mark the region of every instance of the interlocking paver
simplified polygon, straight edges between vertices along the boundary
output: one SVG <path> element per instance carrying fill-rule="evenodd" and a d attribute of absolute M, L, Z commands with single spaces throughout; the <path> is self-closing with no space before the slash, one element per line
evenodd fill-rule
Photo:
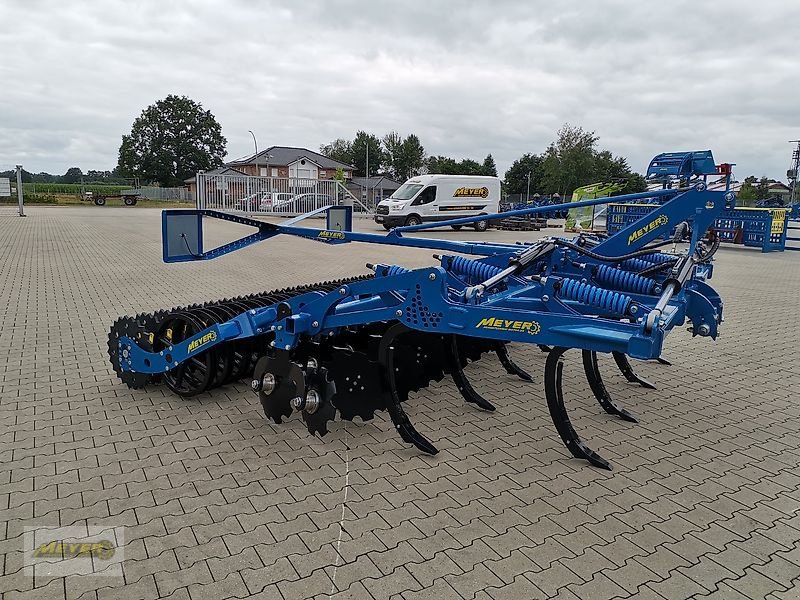
<path fill-rule="evenodd" d="M 334 424 L 325 440 L 310 439 L 297 419 L 279 426 L 267 422 L 244 383 L 184 401 L 157 387 L 132 392 L 120 384 L 107 364 L 104 335 L 116 316 L 364 272 L 363 261 L 430 265 L 428 251 L 341 246 L 332 261 L 331 248 L 300 240 L 282 240 L 208 264 L 162 265 L 158 210 L 31 207 L 28 219 L 0 218 L 0 505 L 7 523 L 0 541 L 0 588 L 7 598 L 202 598 L 253 597 L 265 599 L 331 598 L 583 598 L 633 595 L 641 599 L 687 598 L 694 593 L 713 598 L 793 598 L 800 569 L 800 406 L 796 401 L 800 373 L 783 367 L 796 345 L 783 326 L 800 290 L 796 257 L 720 249 L 713 282 L 727 303 L 723 335 L 714 345 L 690 343 L 688 333 L 675 331 L 666 346 L 673 368 L 643 362 L 636 367 L 661 388 L 653 393 L 626 384 L 611 367 L 605 379 L 611 394 L 642 417 L 636 427 L 600 415 L 575 364 L 565 362 L 565 385 L 577 429 L 615 463 L 614 473 L 602 473 L 569 458 L 555 435 L 537 385 L 522 386 L 486 359 L 467 368 L 475 386 L 499 407 L 489 416 L 466 408 L 452 386 L 444 381 L 414 396 L 408 404 L 415 420 L 442 450 L 437 457 L 421 457 L 401 444 L 383 415 L 368 423 Z M 82 576 L 37 587 L 23 575 L 22 525 L 93 523 L 126 527 L 125 583 Z M 513 355 L 537 377 L 545 358 L 536 348 L 521 348 Z M 346 443 L 350 449 L 348 499 L 341 525 Z M 515 233 L 489 232 L 486 239 L 514 241 Z M 468 233 L 442 233 L 465 239 Z"/>

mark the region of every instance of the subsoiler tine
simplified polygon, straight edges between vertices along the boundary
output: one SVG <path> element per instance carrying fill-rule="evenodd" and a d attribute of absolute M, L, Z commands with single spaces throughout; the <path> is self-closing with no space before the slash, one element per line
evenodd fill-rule
<path fill-rule="evenodd" d="M 563 442 L 574 457 L 588 460 L 592 465 L 608 470 L 612 469 L 610 463 L 590 448 L 583 442 L 574 429 L 569 419 L 563 399 L 562 384 L 562 377 L 563 367 L 562 356 L 567 349 L 562 347 L 554 347 L 549 354 L 546 363 L 544 376 L 545 392 L 550 414 L 556 428 Z"/>
<path fill-rule="evenodd" d="M 617 366 L 628 382 L 636 383 L 645 388 L 652 389 L 656 389 L 656 386 L 637 374 L 631 365 L 627 357 L 624 353 L 614 351 L 612 354 Z"/>
<path fill-rule="evenodd" d="M 655 359 L 661 364 L 668 366 L 672 366 L 672 363 L 668 360 L 662 357 L 659 357 Z"/>
<path fill-rule="evenodd" d="M 515 375 L 524 380 L 530 382 L 534 381 L 533 380 L 532 376 L 516 364 L 510 357 L 506 344 L 502 343 L 498 343 L 496 347 L 496 353 L 502 365 L 508 374 Z"/>
<path fill-rule="evenodd" d="M 450 357 L 451 365 L 451 376 L 457 388 L 466 402 L 474 404 L 480 408 L 489 411 L 495 411 L 496 407 L 480 395 L 473 387 L 467 378 L 463 369 L 462 354 L 458 345 L 458 339 L 456 335 L 451 335 L 448 347 L 448 353 Z"/>
<path fill-rule="evenodd" d="M 618 416 L 624 420 L 631 422 L 638 422 L 637 418 L 632 414 L 622 407 L 618 405 L 613 401 L 604 384 L 599 369 L 596 352 L 583 349 L 582 354 L 585 373 L 591 389 L 600 404 L 606 413 Z"/>
<path fill-rule="evenodd" d="M 423 452 L 433 455 L 438 454 L 438 449 L 422 435 L 417 431 L 402 408 L 396 385 L 396 374 L 394 366 L 394 350 L 393 341 L 399 335 L 408 330 L 403 324 L 396 324 L 389 328 L 384 334 L 380 342 L 378 351 L 379 363 L 383 370 L 383 375 L 390 392 L 387 404 L 387 410 L 396 429 L 404 441 L 413 445 Z"/>

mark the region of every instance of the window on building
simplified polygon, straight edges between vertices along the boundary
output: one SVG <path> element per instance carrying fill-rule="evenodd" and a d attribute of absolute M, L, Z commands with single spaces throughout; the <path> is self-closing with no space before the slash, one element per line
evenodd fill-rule
<path fill-rule="evenodd" d="M 271 177 L 278 177 L 278 169 L 276 168 L 271 168 Z"/>

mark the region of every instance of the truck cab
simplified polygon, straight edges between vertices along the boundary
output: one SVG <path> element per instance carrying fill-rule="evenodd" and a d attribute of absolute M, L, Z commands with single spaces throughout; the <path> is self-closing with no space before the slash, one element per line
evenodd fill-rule
<path fill-rule="evenodd" d="M 381 225 L 388 230 L 393 227 L 405 225 L 416 225 L 427 222 L 444 221 L 451 219 L 495 213 L 499 211 L 500 189 L 500 181 L 498 177 L 430 174 L 415 177 L 408 180 L 388 198 L 380 202 L 376 208 L 375 222 Z M 478 232 L 488 229 L 488 222 L 484 221 L 473 225 Z M 455 230 L 462 226 L 453 226 Z"/>

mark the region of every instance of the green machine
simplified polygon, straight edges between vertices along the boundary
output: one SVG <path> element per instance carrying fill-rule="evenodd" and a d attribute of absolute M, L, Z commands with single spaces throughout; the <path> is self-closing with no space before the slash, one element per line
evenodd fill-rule
<path fill-rule="evenodd" d="M 565 231 L 606 231 L 606 223 L 607 205 L 570 208 L 565 225 Z M 582 200 L 603 198 L 620 191 L 625 187 L 625 181 L 617 181 L 613 182 L 601 182 L 589 184 L 575 189 L 572 194 L 571 202 L 577 202 Z"/>

